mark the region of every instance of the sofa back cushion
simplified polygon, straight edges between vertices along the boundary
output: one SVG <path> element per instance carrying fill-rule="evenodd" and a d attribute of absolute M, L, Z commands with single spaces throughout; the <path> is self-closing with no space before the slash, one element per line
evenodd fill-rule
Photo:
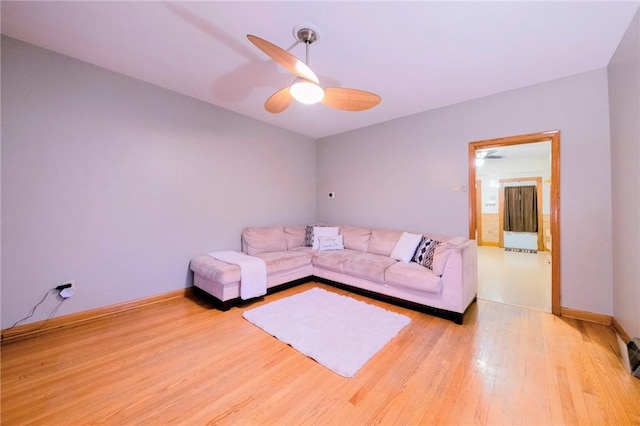
<path fill-rule="evenodd" d="M 305 226 L 284 226 L 284 232 L 288 250 L 299 247 L 303 247 L 305 240 Z"/>
<path fill-rule="evenodd" d="M 447 238 L 442 242 L 438 244 L 435 251 L 434 256 L 432 267 L 433 273 L 439 276 L 442 276 L 448 259 L 457 246 L 467 243 L 469 239 L 465 237 L 454 237 L 452 238 Z"/>
<path fill-rule="evenodd" d="M 371 238 L 368 247 L 368 252 L 386 256 L 390 256 L 395 246 L 399 240 L 403 232 L 403 231 L 379 229 L 372 229 Z"/>
<path fill-rule="evenodd" d="M 252 256 L 263 253 L 281 251 L 287 251 L 287 243 L 283 226 L 275 226 L 273 227 L 254 227 L 246 228 L 242 234 L 243 251 Z"/>
<path fill-rule="evenodd" d="M 445 242 L 446 243 L 438 243 L 435 249 L 434 255 L 433 257 L 432 268 L 431 268 L 435 275 L 442 276 L 448 259 L 454 249 L 452 246 Z"/>
<path fill-rule="evenodd" d="M 343 236 L 344 246 L 345 249 L 349 249 L 363 251 L 367 251 L 368 247 L 371 237 L 372 230 L 370 228 L 366 228 L 347 226 L 340 226 L 340 234 Z"/>

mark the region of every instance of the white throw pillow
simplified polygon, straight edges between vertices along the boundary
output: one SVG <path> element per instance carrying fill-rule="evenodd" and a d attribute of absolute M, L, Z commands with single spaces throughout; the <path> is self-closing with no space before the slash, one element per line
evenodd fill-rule
<path fill-rule="evenodd" d="M 390 257 L 397 260 L 401 261 L 405 263 L 409 263 L 422 239 L 422 235 L 403 232 L 400 238 L 396 244 L 392 252 Z"/>
<path fill-rule="evenodd" d="M 343 238 L 342 234 L 335 236 L 318 236 L 319 244 L 318 251 L 337 250 L 344 250 Z"/>
<path fill-rule="evenodd" d="M 339 227 L 313 227 L 313 243 L 312 248 L 317 250 L 319 246 L 319 241 L 318 236 L 337 236 L 339 233 Z"/>

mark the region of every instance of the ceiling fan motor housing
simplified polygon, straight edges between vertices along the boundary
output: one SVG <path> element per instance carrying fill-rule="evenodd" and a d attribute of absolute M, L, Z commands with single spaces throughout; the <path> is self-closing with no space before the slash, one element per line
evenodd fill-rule
<path fill-rule="evenodd" d="M 309 24 L 300 25 L 295 27 L 293 32 L 295 37 L 297 41 L 307 44 L 311 44 L 319 40 L 319 30 L 311 25 Z"/>

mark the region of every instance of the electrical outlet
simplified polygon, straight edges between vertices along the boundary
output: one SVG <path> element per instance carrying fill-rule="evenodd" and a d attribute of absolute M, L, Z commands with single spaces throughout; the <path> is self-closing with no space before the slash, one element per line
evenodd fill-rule
<path fill-rule="evenodd" d="M 56 288 L 60 291 L 59 294 L 61 297 L 66 299 L 72 297 L 75 293 L 77 289 L 75 281 L 70 280 L 72 281 L 66 281 L 57 287 Z"/>
<path fill-rule="evenodd" d="M 60 284 L 60 285 L 55 288 L 59 290 L 60 290 L 68 288 L 75 288 L 75 281 L 71 280 L 67 281 L 65 281 Z"/>

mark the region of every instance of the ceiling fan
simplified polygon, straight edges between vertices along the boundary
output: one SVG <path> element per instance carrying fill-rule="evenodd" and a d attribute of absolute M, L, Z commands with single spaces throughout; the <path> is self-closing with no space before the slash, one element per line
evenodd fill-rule
<path fill-rule="evenodd" d="M 501 155 L 497 154 L 498 150 L 496 149 L 491 149 L 487 150 L 481 150 L 477 151 L 476 156 L 477 159 L 500 159 L 504 158 L 504 155 Z"/>
<path fill-rule="evenodd" d="M 497 149 L 489 149 L 485 150 L 480 150 L 476 151 L 475 166 L 480 167 L 484 165 L 485 160 L 498 159 L 504 158 L 504 155 L 499 155 Z"/>
<path fill-rule="evenodd" d="M 317 30 L 307 27 L 303 27 L 294 32 L 298 41 L 305 44 L 306 50 L 305 63 L 289 52 L 269 42 L 254 35 L 248 34 L 247 38 L 257 47 L 279 64 L 296 76 L 292 84 L 277 91 L 265 101 L 265 109 L 272 113 L 279 113 L 285 110 L 295 100 L 307 104 L 313 104 L 319 102 L 330 107 L 347 111 L 362 111 L 372 108 L 380 103 L 381 97 L 374 93 L 355 89 L 328 87 L 323 89 L 320 85 L 317 77 L 309 67 L 309 46 L 318 39 Z"/>

